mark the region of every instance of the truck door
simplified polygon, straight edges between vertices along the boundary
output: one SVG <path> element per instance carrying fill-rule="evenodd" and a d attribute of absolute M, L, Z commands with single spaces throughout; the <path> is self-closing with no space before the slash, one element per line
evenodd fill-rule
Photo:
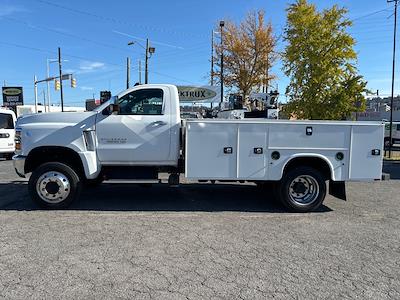
<path fill-rule="evenodd" d="M 145 88 L 141 87 L 137 89 L 129 92 L 118 98 L 119 110 L 118 114 L 108 115 L 99 114 L 99 119 L 96 125 L 97 145 L 97 154 L 100 161 L 105 164 L 109 163 L 111 164 L 126 163 L 135 165 L 159 164 L 165 161 L 169 160 L 170 154 L 171 132 L 170 107 L 169 102 L 170 96 L 168 88 Z"/>

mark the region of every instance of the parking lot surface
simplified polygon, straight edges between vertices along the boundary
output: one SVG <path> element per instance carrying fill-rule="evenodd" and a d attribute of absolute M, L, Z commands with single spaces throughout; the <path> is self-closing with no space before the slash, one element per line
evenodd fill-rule
<path fill-rule="evenodd" d="M 32 203 L 28 195 L 26 182 L 15 175 L 11 162 L 0 161 L 0 297 L 7 299 L 45 298 L 50 299 L 254 299 L 350 299 L 400 299 L 400 181 L 396 180 L 368 183 L 352 183 L 347 185 L 348 202 L 344 202 L 328 196 L 321 211 L 308 214 L 287 213 L 273 199 L 272 193 L 261 193 L 252 184 L 183 184 L 178 188 L 170 188 L 165 185 L 142 187 L 134 185 L 106 183 L 97 188 L 84 190 L 80 201 L 65 211 L 42 211 Z M 397 178 L 400 165 L 393 164 L 386 168 Z"/>

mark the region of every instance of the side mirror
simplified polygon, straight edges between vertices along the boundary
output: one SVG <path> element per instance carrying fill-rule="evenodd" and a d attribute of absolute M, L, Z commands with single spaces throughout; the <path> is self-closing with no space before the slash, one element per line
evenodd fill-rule
<path fill-rule="evenodd" d="M 111 104 L 110 107 L 111 114 L 118 114 L 119 110 L 119 105 L 117 104 Z"/>
<path fill-rule="evenodd" d="M 107 115 L 118 114 L 119 110 L 119 105 L 117 104 L 110 104 L 109 106 L 105 108 L 102 112 L 103 115 Z"/>

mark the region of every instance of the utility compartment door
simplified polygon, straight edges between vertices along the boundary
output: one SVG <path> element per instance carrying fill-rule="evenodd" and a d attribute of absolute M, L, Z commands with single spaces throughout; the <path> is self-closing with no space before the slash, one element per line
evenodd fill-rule
<path fill-rule="evenodd" d="M 236 162 L 237 156 L 237 134 L 238 128 L 237 124 L 230 123 L 204 122 L 192 122 L 188 121 L 186 135 L 186 177 L 193 179 L 229 179 L 236 178 L 237 170 L 237 166 Z"/>
<path fill-rule="evenodd" d="M 267 173 L 267 154 L 268 124 L 239 124 L 238 141 L 238 147 L 239 151 L 238 160 L 238 178 L 247 180 L 256 179 L 264 179 Z"/>
<path fill-rule="evenodd" d="M 381 179 L 382 174 L 384 130 L 383 126 L 378 125 L 376 126 L 352 126 L 351 152 L 350 161 L 350 170 L 349 174 L 350 180 L 366 180 Z M 379 150 L 381 155 L 373 155 L 372 150 Z"/>

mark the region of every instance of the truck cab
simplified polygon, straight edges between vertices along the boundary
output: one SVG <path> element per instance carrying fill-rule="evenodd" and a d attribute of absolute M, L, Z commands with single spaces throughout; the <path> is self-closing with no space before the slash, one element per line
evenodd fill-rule
<path fill-rule="evenodd" d="M 96 145 L 97 158 L 102 166 L 115 165 L 177 166 L 179 154 L 180 117 L 177 91 L 173 86 L 163 85 L 146 85 L 127 90 L 119 94 L 114 100 L 118 109 L 111 112 L 107 106 L 96 116 Z"/>
<path fill-rule="evenodd" d="M 3 157 L 7 159 L 11 159 L 14 153 L 15 149 L 14 137 L 15 135 L 15 126 L 16 118 L 15 114 L 12 110 L 0 108 L 0 157 Z"/>

